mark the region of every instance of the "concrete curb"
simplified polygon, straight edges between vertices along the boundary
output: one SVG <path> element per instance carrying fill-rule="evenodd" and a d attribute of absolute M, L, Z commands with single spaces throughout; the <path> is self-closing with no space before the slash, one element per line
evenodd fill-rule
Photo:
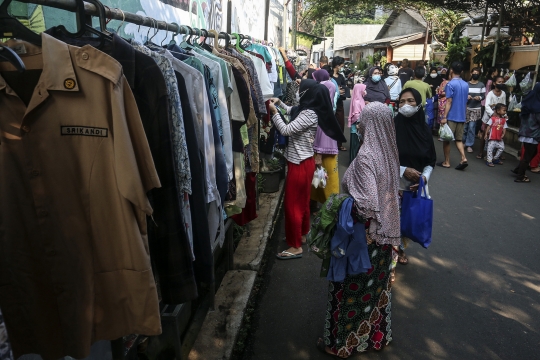
<path fill-rule="evenodd" d="M 257 219 L 254 220 L 248 225 L 250 230 L 245 232 L 234 254 L 234 269 L 239 269 L 259 271 L 262 259 L 267 246 L 268 241 L 272 236 L 276 221 L 280 211 L 284 193 L 284 179 L 280 184 L 280 189 L 275 193 L 266 194 L 264 193 L 260 195 L 260 207 Z"/>
<path fill-rule="evenodd" d="M 230 358 L 236 342 L 246 309 L 265 250 L 274 230 L 281 208 L 284 192 L 284 181 L 282 181 L 278 192 L 268 194 L 264 193 L 260 195 L 260 207 L 257 218 L 250 223 L 250 231 L 245 232 L 234 254 L 234 269 L 227 272 L 216 294 L 215 301 L 215 310 L 207 313 L 204 322 L 195 342 L 188 356 L 188 360 L 221 360 Z"/>
<path fill-rule="evenodd" d="M 245 311 L 256 277 L 256 272 L 248 270 L 232 270 L 227 272 L 217 293 L 215 299 L 215 311 L 208 312 L 198 337 L 188 356 L 188 360 L 208 360 L 229 359 L 232 353 L 243 318 Z"/>

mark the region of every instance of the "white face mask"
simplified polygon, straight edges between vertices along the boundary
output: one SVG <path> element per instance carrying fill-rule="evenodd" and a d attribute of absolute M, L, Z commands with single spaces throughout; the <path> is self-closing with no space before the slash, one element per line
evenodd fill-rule
<path fill-rule="evenodd" d="M 408 104 L 405 105 L 399 108 L 399 113 L 400 113 L 406 117 L 410 117 L 412 116 L 419 110 L 420 106 L 421 105 L 419 105 L 415 107 Z"/>
<path fill-rule="evenodd" d="M 433 78 L 436 78 L 438 74 L 431 74 L 429 75 Z"/>

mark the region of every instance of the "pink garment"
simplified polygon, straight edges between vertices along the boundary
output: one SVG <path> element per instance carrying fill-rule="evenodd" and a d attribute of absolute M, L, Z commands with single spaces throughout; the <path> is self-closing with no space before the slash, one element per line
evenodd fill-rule
<path fill-rule="evenodd" d="M 485 99 L 490 91 L 492 90 L 491 88 L 492 82 L 493 84 L 492 80 L 488 80 L 485 87 L 486 90 L 484 98 L 481 102 L 481 105 L 484 106 L 485 106 Z"/>
<path fill-rule="evenodd" d="M 325 134 L 319 126 L 318 126 L 313 148 L 316 153 L 323 154 L 334 154 L 334 155 L 339 153 L 337 142 Z M 333 82 L 329 80 L 324 81 L 319 82 L 328 88 L 330 95 L 331 104 L 332 103 L 335 95 L 336 88 Z M 326 70 L 320 70 L 327 74 Z M 317 72 L 313 73 L 315 78 Z M 328 80 L 330 78 L 327 76 Z"/>
<path fill-rule="evenodd" d="M 357 121 L 363 108 L 364 108 L 365 104 L 364 97 L 363 99 L 365 88 L 366 90 L 366 85 L 362 84 L 356 84 L 354 87 L 352 96 L 351 101 L 348 123 L 349 128 Z"/>

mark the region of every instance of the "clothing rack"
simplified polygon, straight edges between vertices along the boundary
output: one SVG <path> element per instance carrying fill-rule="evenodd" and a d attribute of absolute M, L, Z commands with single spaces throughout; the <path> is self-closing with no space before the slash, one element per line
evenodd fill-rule
<path fill-rule="evenodd" d="M 272 43 L 241 34 L 229 34 L 225 32 L 214 31 L 210 32 L 204 29 L 199 29 L 158 20 L 118 9 L 105 6 L 105 19 L 121 21 L 123 23 L 129 23 L 154 29 L 170 32 L 175 36 L 181 34 L 205 38 L 215 38 L 224 40 L 229 44 L 231 40 L 240 41 L 246 40 L 273 47 Z M 227 271 L 232 270 L 234 266 L 233 261 L 234 250 L 233 227 L 232 219 L 227 219 L 222 230 L 225 234 L 225 242 L 222 248 L 216 247 L 213 252 L 215 267 L 215 281 L 208 285 L 208 294 L 203 298 L 198 299 L 202 308 L 205 302 L 211 310 L 214 309 L 215 296 L 217 286 Z M 167 332 L 176 337 L 175 350 L 176 355 L 180 356 L 181 345 L 178 322 L 188 324 L 188 320 L 194 313 L 191 308 L 191 303 L 166 306 L 162 311 L 162 321 L 164 325 L 164 333 Z M 128 346 L 123 338 L 111 341 L 112 360 L 133 360 L 137 358 L 137 347 L 143 337 L 134 334 Z M 16 0 L 25 3 L 46 6 L 72 12 L 77 12 L 77 0 Z M 88 2 L 84 2 L 85 15 L 99 17 L 100 12 L 97 6 Z M 257 189 L 257 210 L 259 207 L 259 198 Z M 260 139 L 260 127 L 258 136 Z"/>
<path fill-rule="evenodd" d="M 158 30 L 172 31 L 175 35 L 181 34 L 198 35 L 205 37 L 215 38 L 215 35 L 207 31 L 202 34 L 201 29 L 193 28 L 183 25 L 179 25 L 175 23 L 169 23 L 144 16 L 125 11 L 118 8 L 111 8 L 105 5 L 105 15 L 107 19 L 113 20 L 117 20 Z M 52 7 L 68 11 L 75 12 L 77 8 L 75 0 L 16 0 L 24 3 L 28 3 Z M 89 15 L 99 16 L 99 11 L 95 5 L 84 1 L 85 13 Z M 256 43 L 260 43 L 266 45 L 270 44 L 265 40 L 261 40 L 242 34 L 238 34 L 241 40 L 249 40 Z M 228 34 L 224 32 L 219 32 L 218 39 L 223 39 L 228 41 L 236 39 L 234 34 Z"/>

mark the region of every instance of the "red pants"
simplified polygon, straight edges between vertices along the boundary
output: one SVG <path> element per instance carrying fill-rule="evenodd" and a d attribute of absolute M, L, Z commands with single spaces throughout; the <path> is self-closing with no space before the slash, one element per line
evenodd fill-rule
<path fill-rule="evenodd" d="M 284 200 L 286 240 L 290 247 L 300 248 L 302 245 L 302 236 L 308 234 L 310 227 L 310 204 L 311 184 L 315 168 L 315 163 L 313 158 L 308 158 L 298 165 L 288 161 L 288 172 L 286 180 Z"/>
<path fill-rule="evenodd" d="M 540 166 L 540 144 L 538 144 L 537 151 L 538 151 L 536 156 L 530 161 L 530 164 L 529 164 L 531 168 L 535 168 Z M 523 160 L 524 156 L 524 150 L 522 145 L 521 155 L 520 159 Z"/>

